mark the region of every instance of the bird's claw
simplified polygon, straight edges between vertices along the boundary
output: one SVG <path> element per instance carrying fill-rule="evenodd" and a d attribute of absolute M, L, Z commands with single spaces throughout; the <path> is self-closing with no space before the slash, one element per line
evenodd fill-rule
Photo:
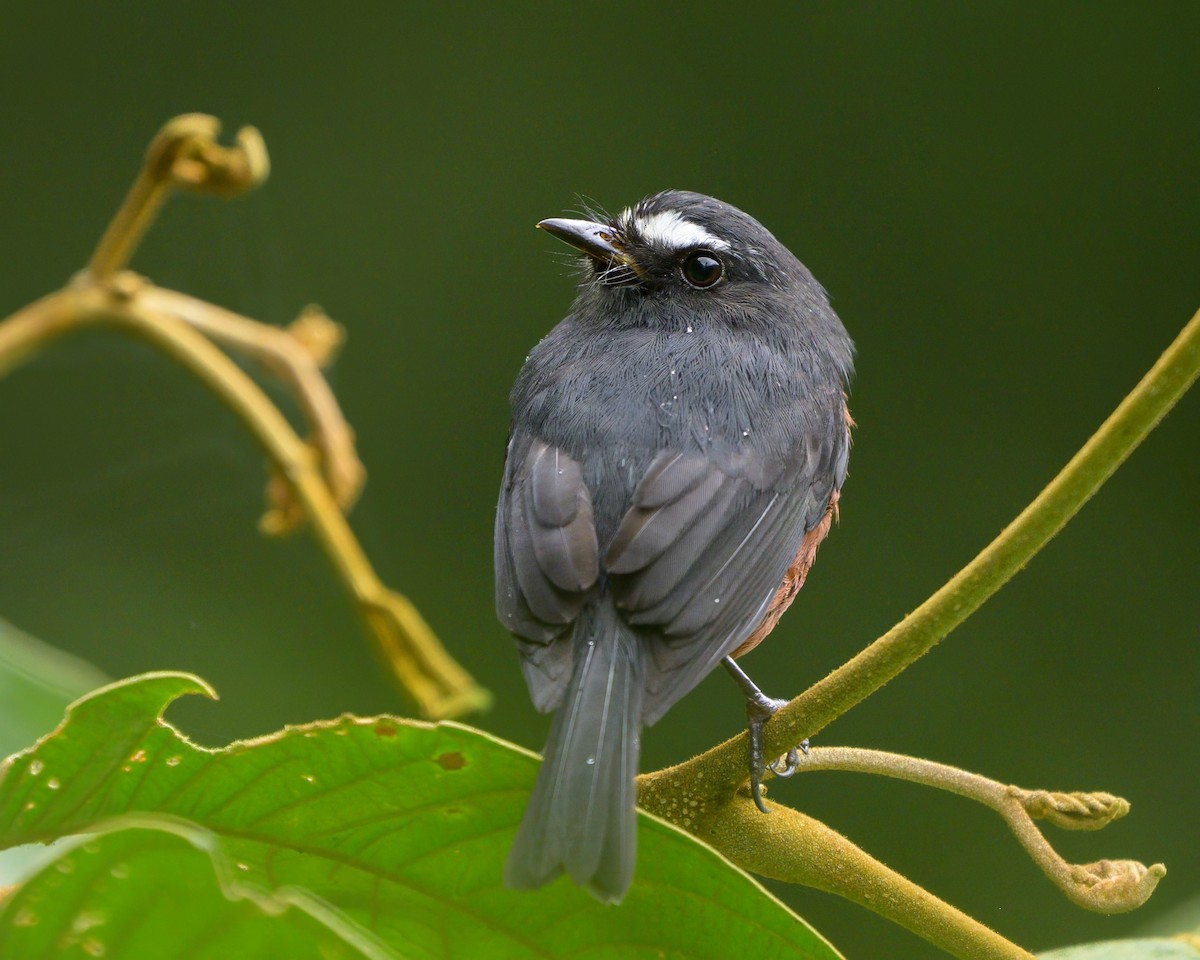
<path fill-rule="evenodd" d="M 767 769 L 780 778 L 789 778 L 795 773 L 799 765 L 799 753 L 801 748 L 791 747 L 784 756 L 778 758 L 767 765 Z"/>
<path fill-rule="evenodd" d="M 741 689 L 746 700 L 750 749 L 750 785 L 752 798 L 757 808 L 763 813 L 770 813 L 762 798 L 763 778 L 768 771 L 778 777 L 785 778 L 792 776 L 798 769 L 800 752 L 807 756 L 810 742 L 806 739 L 797 746 L 789 749 L 787 754 L 768 763 L 764 761 L 763 740 L 763 729 L 765 724 L 778 709 L 786 704 L 787 700 L 778 700 L 767 697 L 729 656 L 723 660 L 725 666 Z"/>
<path fill-rule="evenodd" d="M 750 743 L 750 784 L 752 797 L 757 808 L 764 813 L 770 813 L 762 798 L 762 782 L 767 769 L 773 771 L 777 760 L 767 764 L 764 759 L 763 744 L 763 727 L 770 718 L 786 701 L 769 699 L 760 693 L 757 697 L 747 697 L 748 730 Z"/>

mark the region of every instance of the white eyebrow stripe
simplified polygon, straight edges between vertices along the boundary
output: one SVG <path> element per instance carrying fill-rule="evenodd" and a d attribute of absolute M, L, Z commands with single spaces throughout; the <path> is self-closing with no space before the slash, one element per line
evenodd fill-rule
<path fill-rule="evenodd" d="M 707 248 L 717 250 L 729 250 L 730 244 L 726 241 L 713 235 L 697 224 L 684 218 L 674 211 L 663 211 L 646 218 L 639 217 L 635 219 L 635 229 L 645 241 L 664 246 L 672 250 L 681 250 L 697 248 Z"/>

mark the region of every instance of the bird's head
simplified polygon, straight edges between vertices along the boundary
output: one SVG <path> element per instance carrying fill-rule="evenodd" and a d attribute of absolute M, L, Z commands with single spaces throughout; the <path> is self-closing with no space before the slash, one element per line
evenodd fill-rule
<path fill-rule="evenodd" d="M 613 217 L 594 220 L 546 219 L 537 226 L 585 254 L 585 275 L 575 313 L 605 324 L 673 327 L 712 322 L 776 335 L 793 333 L 824 344 L 848 370 L 852 346 L 823 289 L 804 265 L 757 220 L 723 201 L 691 191 L 669 190 L 649 196 Z"/>
<path fill-rule="evenodd" d="M 670 190 L 650 196 L 608 220 L 546 219 L 537 226 L 587 254 L 591 280 L 609 287 L 641 287 L 644 293 L 656 290 L 694 290 L 719 291 L 721 287 L 741 283 L 770 283 L 779 287 L 806 271 L 783 245 L 755 219 L 727 203 L 693 192 Z"/>

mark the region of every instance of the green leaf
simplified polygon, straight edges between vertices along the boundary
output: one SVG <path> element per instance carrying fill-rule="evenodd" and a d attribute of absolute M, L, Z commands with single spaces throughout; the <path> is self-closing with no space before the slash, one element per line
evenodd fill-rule
<path fill-rule="evenodd" d="M 7 960 L 32 960 L 61 955 L 118 958 L 185 956 L 192 960 L 253 960 L 285 957 L 294 960 L 383 960 L 396 954 L 364 941 L 361 931 L 300 891 L 267 892 L 242 884 L 228 873 L 218 882 L 219 867 L 206 851 L 210 844 L 204 832 L 176 824 L 166 830 L 131 828 L 97 835 L 74 847 L 21 886 L 0 908 L 0 955 Z"/>
<path fill-rule="evenodd" d="M 1136 939 L 1120 941 L 1111 941 L 1064 948 L 1039 954 L 1040 960 L 1197 960 L 1200 956 L 1200 951 L 1182 941 L 1159 939 Z"/>
<path fill-rule="evenodd" d="M 108 682 L 108 678 L 91 665 L 26 634 L 0 618 L 0 758 L 25 747 L 58 723 L 67 705 L 87 692 Z M 28 875 L 37 864 L 48 859 L 40 848 L 24 847 L 0 852 L 0 887 L 16 882 Z"/>
<path fill-rule="evenodd" d="M 839 956 L 822 938 L 749 877 L 711 850 L 662 821 L 643 815 L 639 825 L 640 856 L 636 883 L 621 907 L 605 907 L 563 879 L 535 893 L 507 891 L 501 884 L 501 868 L 536 773 L 537 760 L 527 752 L 460 724 L 344 716 L 211 751 L 194 745 L 160 717 L 172 700 L 186 693 L 213 694 L 201 680 L 184 674 L 152 674 L 108 686 L 73 705 L 58 732 L 0 766 L 0 846 L 91 831 L 112 818 L 136 814 L 166 815 L 206 831 L 241 884 L 266 891 L 301 889 L 378 938 L 399 956 L 422 958 L 470 957 L 727 958 L 730 954 L 825 959 Z"/>
<path fill-rule="evenodd" d="M 20 750 L 58 723 L 66 706 L 75 699 L 107 682 L 108 678 L 90 665 L 22 632 L 5 620 L 0 619 L 0 758 Z"/>

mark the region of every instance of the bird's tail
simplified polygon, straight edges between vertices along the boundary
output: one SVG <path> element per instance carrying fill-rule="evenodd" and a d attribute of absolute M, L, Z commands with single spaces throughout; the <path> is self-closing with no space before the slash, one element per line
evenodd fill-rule
<path fill-rule="evenodd" d="M 620 619 L 611 604 L 602 601 L 583 610 L 572 636 L 574 662 L 572 676 L 563 704 L 553 719 L 541 769 L 505 868 L 505 885 L 524 890 L 542 885 L 563 871 L 604 902 L 620 902 L 631 882 L 636 856 L 635 779 L 638 763 L 644 676 L 641 645 Z"/>

